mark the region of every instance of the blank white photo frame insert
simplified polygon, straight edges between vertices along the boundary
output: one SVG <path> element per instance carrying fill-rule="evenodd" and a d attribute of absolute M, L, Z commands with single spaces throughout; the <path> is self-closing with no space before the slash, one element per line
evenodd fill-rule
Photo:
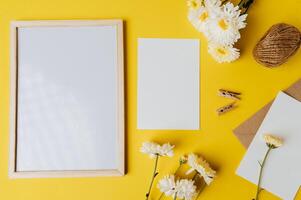
<path fill-rule="evenodd" d="M 124 174 L 124 113 L 123 70 L 123 36 L 121 20 L 102 20 L 80 21 L 16 21 L 11 24 L 11 128 L 10 164 L 9 173 L 11 178 L 94 176 L 111 176 Z"/>
<path fill-rule="evenodd" d="M 159 130 L 200 130 L 199 101 L 199 83 L 199 70 L 200 66 L 199 61 L 199 39 L 164 39 L 140 38 L 138 41 L 138 118 L 137 123 L 138 129 Z"/>

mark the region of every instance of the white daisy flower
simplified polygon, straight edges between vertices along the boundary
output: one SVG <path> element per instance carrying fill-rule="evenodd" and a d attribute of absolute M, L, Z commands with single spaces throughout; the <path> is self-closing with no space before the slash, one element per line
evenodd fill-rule
<path fill-rule="evenodd" d="M 232 45 L 240 39 L 240 34 L 239 30 L 245 27 L 246 26 L 246 22 L 245 22 L 247 15 L 248 14 L 241 15 L 240 16 L 241 12 L 238 6 L 235 6 L 231 3 L 229 2 L 224 5 L 223 5 L 221 9 L 217 10 L 214 12 L 209 24 L 209 29 L 208 40 L 212 42 L 217 43 L 224 45 Z"/>
<path fill-rule="evenodd" d="M 158 144 L 157 144 L 153 142 L 144 142 L 142 145 L 141 149 L 140 147 L 140 152 L 145 153 L 143 154 L 147 154 L 152 158 L 154 158 L 158 152 Z"/>
<path fill-rule="evenodd" d="M 222 63 L 227 62 L 231 62 L 239 58 L 240 54 L 239 49 L 235 48 L 230 45 L 222 45 L 214 43 L 209 43 L 208 50 L 211 55 L 217 62 Z"/>
<path fill-rule="evenodd" d="M 157 186 L 161 192 L 162 192 L 167 196 L 171 196 L 174 198 L 175 196 L 180 199 L 191 200 L 196 193 L 196 186 L 194 185 L 194 181 L 186 179 L 180 179 L 176 181 L 174 175 L 170 175 L 166 176 L 160 180 Z"/>
<path fill-rule="evenodd" d="M 204 7 L 200 7 L 199 9 L 195 10 L 190 10 L 188 13 L 188 19 L 194 27 L 194 28 L 200 32 L 202 32 L 207 38 L 208 32 L 208 28 L 209 14 L 208 10 Z"/>
<path fill-rule="evenodd" d="M 174 175 L 169 175 L 167 176 L 166 176 L 159 181 L 157 186 L 159 190 L 165 194 L 167 196 L 173 196 L 175 195 L 175 191 L 176 187 L 175 179 Z"/>
<path fill-rule="evenodd" d="M 221 0 L 204 0 L 204 3 L 206 7 L 212 10 L 221 6 L 222 3 Z"/>
<path fill-rule="evenodd" d="M 169 143 L 165 143 L 167 144 L 162 144 L 164 145 L 160 146 L 158 150 L 160 152 L 158 152 L 160 156 L 166 156 L 171 157 L 174 155 L 173 151 L 174 145 L 170 145 Z"/>
<path fill-rule="evenodd" d="M 203 2 L 203 0 L 187 0 L 187 5 L 190 10 L 195 10 L 199 8 L 199 6 L 200 8 Z"/>
<path fill-rule="evenodd" d="M 204 6 L 199 6 L 199 8 L 197 9 L 190 9 L 188 13 L 188 19 L 191 23 L 198 31 L 203 33 L 207 38 L 209 33 L 208 30 L 209 24 L 211 17 L 211 15 L 215 15 L 213 13 L 218 11 L 220 8 L 221 2 L 218 0 L 205 0 L 204 2 Z"/>
<path fill-rule="evenodd" d="M 188 155 L 188 159 L 187 162 L 190 167 L 190 168 L 186 173 L 187 175 L 193 172 L 193 171 L 197 171 L 199 163 L 199 161 L 198 163 L 199 158 L 198 156 L 192 153 Z"/>
<path fill-rule="evenodd" d="M 207 161 L 200 157 L 194 154 L 189 154 L 188 157 L 188 164 L 191 168 L 186 173 L 186 174 L 190 174 L 191 172 L 196 171 L 200 176 L 204 178 L 204 180 L 208 186 L 212 181 L 216 174 L 216 171 L 211 168 Z"/>
<path fill-rule="evenodd" d="M 147 154 L 152 158 L 156 157 L 157 155 L 160 156 L 165 156 L 172 157 L 173 155 L 173 151 L 174 145 L 170 145 L 169 143 L 163 144 L 162 146 L 156 143 L 152 142 L 144 142 L 142 145 L 141 149 L 140 147 L 140 152 Z"/>
<path fill-rule="evenodd" d="M 213 175 L 214 176 L 210 175 L 206 174 L 208 175 L 203 176 L 203 178 L 206 184 L 209 185 L 213 182 L 215 174 Z"/>
<path fill-rule="evenodd" d="M 177 198 L 181 199 L 190 200 L 195 196 L 196 192 L 196 186 L 194 185 L 194 181 L 186 179 L 180 179 L 182 180 L 178 180 L 176 184 L 176 194 Z"/>

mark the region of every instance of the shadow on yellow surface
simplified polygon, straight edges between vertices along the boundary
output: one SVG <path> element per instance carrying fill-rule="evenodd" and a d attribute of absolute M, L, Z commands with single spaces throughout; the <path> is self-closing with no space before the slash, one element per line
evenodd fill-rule
<path fill-rule="evenodd" d="M 218 64 L 207 54 L 207 43 L 202 35 L 194 30 L 186 18 L 187 10 L 185 0 L 154 0 L 150 1 L 134 0 L 53 0 L 49 1 L 37 0 L 0 0 L 0 89 L 1 93 L 0 108 L 0 158 L 0 200 L 88 200 L 140 200 L 144 198 L 150 179 L 153 163 L 148 157 L 139 153 L 139 147 L 143 141 L 152 140 L 160 142 L 170 142 L 176 145 L 174 158 L 163 158 L 159 164 L 160 172 L 158 179 L 164 175 L 172 172 L 177 166 L 179 156 L 185 153 L 194 152 L 201 154 L 218 169 L 217 179 L 201 194 L 200 199 L 211 200 L 249 200 L 253 198 L 256 191 L 256 186 L 235 175 L 235 171 L 244 154 L 245 150 L 232 133 L 232 129 L 242 122 L 273 98 L 279 90 L 286 88 L 301 76 L 300 51 L 285 64 L 279 68 L 267 69 L 257 64 L 252 57 L 252 50 L 257 41 L 271 25 L 280 22 L 290 23 L 301 29 L 301 1 L 297 0 L 284 1 L 276 0 L 256 0 L 249 11 L 248 26 L 242 33 L 242 38 L 237 46 L 242 50 L 241 58 L 236 62 L 229 64 Z M 9 81 L 9 24 L 11 20 L 44 19 L 109 19 L 120 18 L 125 20 L 126 81 L 127 139 L 127 175 L 123 177 L 107 178 L 43 179 L 9 180 L 7 175 L 8 163 L 8 157 Z M 140 131 L 136 130 L 137 62 L 137 37 L 188 38 L 201 38 L 201 131 Z M 242 92 L 242 100 L 239 104 L 239 108 L 219 118 L 214 111 L 226 102 L 215 94 L 219 88 L 233 89 Z M 262 192 L 262 199 L 273 200 L 277 198 L 266 192 Z M 159 197 L 160 192 L 154 187 L 150 200 Z M 296 198 L 301 199 L 300 195 Z"/>

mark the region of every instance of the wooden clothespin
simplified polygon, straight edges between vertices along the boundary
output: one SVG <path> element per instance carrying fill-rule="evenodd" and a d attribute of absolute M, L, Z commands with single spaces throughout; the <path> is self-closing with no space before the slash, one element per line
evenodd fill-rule
<path fill-rule="evenodd" d="M 218 95 L 223 97 L 232 99 L 237 100 L 239 100 L 242 99 L 238 96 L 242 94 L 238 92 L 228 91 L 230 90 L 219 89 L 218 94 Z"/>
<path fill-rule="evenodd" d="M 235 105 L 236 102 L 232 102 L 232 103 L 222 107 L 218 109 L 217 110 L 217 114 L 220 115 L 221 115 L 230 111 L 237 107 L 236 103 Z"/>

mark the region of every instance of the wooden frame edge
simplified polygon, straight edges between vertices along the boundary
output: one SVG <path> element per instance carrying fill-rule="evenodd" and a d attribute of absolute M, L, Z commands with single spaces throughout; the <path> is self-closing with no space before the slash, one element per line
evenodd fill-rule
<path fill-rule="evenodd" d="M 118 86 L 122 86 L 118 88 L 118 108 L 119 124 L 118 137 L 119 145 L 118 143 L 119 151 L 119 159 L 120 157 L 119 163 L 119 167 L 118 169 L 120 173 L 124 175 L 125 173 L 125 119 L 125 109 L 124 102 L 125 104 L 124 85 L 124 75 L 125 77 L 124 70 L 124 53 L 123 48 L 124 50 L 123 31 L 123 22 L 121 21 L 117 21 L 119 22 L 116 22 L 117 27 L 118 47 L 118 58 L 119 63 L 118 64 L 118 82 L 119 80 Z"/>
<path fill-rule="evenodd" d="M 11 24 L 10 29 L 11 33 L 10 34 L 10 108 L 9 125 L 10 123 L 9 130 L 10 135 L 9 140 L 9 168 L 8 170 L 9 176 L 15 172 L 16 146 L 16 133 L 15 135 L 16 129 L 16 107 L 17 83 L 16 85 L 17 77 L 17 27 L 15 24 Z"/>
<path fill-rule="evenodd" d="M 106 20 L 15 20 L 11 21 L 11 26 L 18 27 L 31 27 L 50 26 L 55 26 L 57 27 L 62 26 L 66 27 L 71 26 L 95 26 L 104 25 L 102 26 L 109 25 L 122 25 L 123 20 L 119 19 L 108 19 Z"/>
<path fill-rule="evenodd" d="M 123 176 L 124 174 L 120 172 L 120 171 L 116 169 L 117 170 L 90 170 L 84 171 L 80 170 L 76 171 L 42 171 L 22 172 L 14 172 L 9 174 L 9 178 L 12 179 L 20 179 L 20 178 L 24 179 L 35 178 L 71 178 L 90 177 L 110 177 L 110 176 L 114 177 Z"/>
<path fill-rule="evenodd" d="M 111 20 L 41 20 L 19 21 L 11 21 L 10 28 L 10 95 L 9 138 L 9 157 L 8 176 L 10 179 L 27 178 L 49 178 L 78 177 L 121 176 L 125 176 L 125 110 L 124 105 L 125 101 L 124 90 L 124 49 L 123 20 L 119 19 L 115 19 Z M 79 170 L 57 171 L 43 171 L 21 172 L 16 171 L 16 126 L 17 120 L 16 116 L 17 108 L 16 110 L 17 98 L 17 75 L 18 77 L 17 56 L 18 46 L 17 29 L 23 27 L 33 27 L 62 26 L 66 27 L 71 26 L 107 26 L 117 25 L 117 45 L 118 89 L 118 131 L 117 135 L 118 141 L 118 166 L 116 169 L 102 170 Z"/>

